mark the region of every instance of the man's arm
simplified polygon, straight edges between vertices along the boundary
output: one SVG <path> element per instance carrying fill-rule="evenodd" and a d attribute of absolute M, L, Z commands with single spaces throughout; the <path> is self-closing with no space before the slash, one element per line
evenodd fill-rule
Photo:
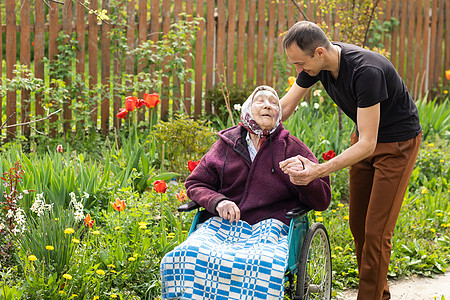
<path fill-rule="evenodd" d="M 377 143 L 378 130 L 380 117 L 380 103 L 366 108 L 358 108 L 357 113 L 357 119 L 359 134 L 359 141 L 347 149 L 339 155 L 332 159 L 322 164 L 317 164 L 301 156 L 292 157 L 280 163 L 280 168 L 287 174 L 289 174 L 293 183 L 299 185 L 306 185 L 315 179 L 326 176 L 335 171 L 352 165 L 371 155 L 374 151 Z M 303 163 L 304 168 L 301 172 L 292 167 L 298 164 L 298 159 Z"/>
<path fill-rule="evenodd" d="M 300 101 L 306 94 L 309 90 L 311 88 L 303 88 L 298 85 L 294 81 L 294 83 L 285 96 L 281 98 L 280 102 L 282 110 L 282 121 L 285 121 L 288 117 L 292 115 Z"/>

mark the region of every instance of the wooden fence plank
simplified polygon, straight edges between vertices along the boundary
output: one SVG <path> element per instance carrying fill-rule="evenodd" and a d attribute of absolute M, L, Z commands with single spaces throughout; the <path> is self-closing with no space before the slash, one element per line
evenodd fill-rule
<path fill-rule="evenodd" d="M 397 68 L 397 54 L 398 44 L 399 26 L 395 26 L 392 32 L 392 36 L 391 55 L 391 61 L 393 65 Z M 394 5 L 393 16 L 399 20 L 400 20 L 399 16 L 400 6 L 400 1 L 394 1 Z"/>
<path fill-rule="evenodd" d="M 212 1 L 206 1 L 206 50 L 205 73 L 206 71 L 205 78 L 205 92 L 212 88 L 213 84 L 214 73 L 215 55 L 215 21 L 214 17 L 215 3 Z M 207 114 L 211 114 L 211 103 L 205 101 L 205 110 Z"/>
<path fill-rule="evenodd" d="M 407 47 L 404 49 L 407 54 L 406 65 L 407 69 L 405 75 L 407 87 L 412 90 L 414 87 L 414 82 L 413 84 L 414 76 L 414 32 L 416 21 L 416 4 L 415 6 L 416 1 L 409 1 L 408 6 L 408 22 Z"/>
<path fill-rule="evenodd" d="M 75 31 L 76 31 L 78 47 L 76 55 L 77 62 L 76 63 L 76 72 L 81 76 L 81 80 L 84 80 L 85 76 L 85 9 L 82 5 L 77 2 L 75 6 L 76 22 Z M 39 2 L 41 1 L 36 1 Z"/>
<path fill-rule="evenodd" d="M 275 29 L 276 21 L 275 17 L 276 13 L 276 5 L 275 1 L 269 1 L 268 12 L 268 17 L 269 23 L 268 27 L 267 40 L 267 55 L 266 78 L 266 84 L 273 87 L 273 78 L 274 80 L 273 69 L 274 60 L 275 42 L 276 39 L 275 34 Z"/>
<path fill-rule="evenodd" d="M 429 68 L 428 69 L 429 78 L 428 82 L 430 86 L 434 86 L 435 81 L 434 72 L 437 57 L 436 56 L 437 29 L 438 17 L 437 9 L 438 4 L 438 0 L 432 0 L 432 4 L 431 25 L 430 48 Z"/>
<path fill-rule="evenodd" d="M 98 46 L 98 35 L 97 16 L 94 14 L 89 14 L 88 44 L 89 66 L 89 86 L 90 90 L 94 90 L 98 82 Z M 94 103 L 91 107 L 91 117 L 93 124 L 97 124 L 98 110 L 98 103 Z M 89 7 L 92 10 L 98 10 L 98 0 L 91 0 Z"/>
<path fill-rule="evenodd" d="M 426 91 L 428 88 L 428 71 L 429 51 L 429 47 L 430 25 L 430 21 L 429 0 L 425 0 L 424 3 L 424 12 L 423 35 L 423 42 L 422 55 L 423 59 L 422 66 L 423 73 L 420 86 L 421 93 L 421 97 L 425 95 Z"/>
<path fill-rule="evenodd" d="M 167 120 L 169 112 L 169 104 L 170 90 L 169 92 L 170 79 L 164 76 L 163 81 L 162 93 L 161 102 L 161 119 Z M 167 33 L 170 29 L 171 17 L 170 7 L 172 2 L 168 0 L 163 0 L 162 7 L 162 29 L 163 35 Z M 167 65 L 167 58 L 165 65 Z"/>
<path fill-rule="evenodd" d="M 122 85 L 122 72 L 123 58 L 122 51 L 119 46 L 120 42 L 116 38 L 113 42 L 113 46 L 114 50 L 113 55 L 113 75 L 114 85 L 118 86 Z M 114 101 L 113 108 L 113 125 L 115 130 L 119 130 L 121 125 L 121 120 L 118 118 L 116 116 L 122 106 L 122 96 L 117 92 L 113 90 L 113 97 Z M 116 21 L 118 25 L 114 25 L 114 31 L 119 34 L 123 29 L 121 25 L 125 18 L 126 17 L 119 13 L 116 16 Z M 124 1 L 120 1 L 116 11 L 122 11 L 125 5 Z"/>
<path fill-rule="evenodd" d="M 191 110 L 192 102 L 192 84 L 188 81 L 192 79 L 192 75 L 193 74 L 189 73 L 184 83 L 184 107 L 186 111 L 186 112 L 190 117 L 192 114 Z M 192 23 L 193 17 L 194 0 L 186 0 L 186 15 L 187 13 L 186 20 Z M 191 55 L 187 55 L 185 56 L 186 64 L 186 69 L 191 69 L 192 67 L 192 57 Z M 194 49 L 191 49 L 191 53 L 192 53 Z M 188 37 L 191 38 L 193 37 Z"/>
<path fill-rule="evenodd" d="M 227 66 L 226 70 L 227 78 L 226 82 L 228 86 L 232 86 L 234 82 L 234 74 L 235 66 L 234 68 L 235 52 L 235 42 L 236 20 L 236 0 L 228 0 L 228 22 L 227 45 Z"/>
<path fill-rule="evenodd" d="M 181 90 L 181 84 L 178 78 L 174 73 L 173 75 L 173 112 L 177 112 L 180 111 Z M 182 0 L 173 0 L 173 22 L 175 23 L 179 22 L 180 18 L 179 14 L 181 13 Z"/>
<path fill-rule="evenodd" d="M 255 18 L 256 14 L 256 0 L 250 0 L 249 8 L 248 13 L 248 17 L 247 40 L 247 65 L 246 80 L 250 85 L 254 85 L 255 59 L 255 34 L 256 34 L 255 30 L 256 22 Z"/>
<path fill-rule="evenodd" d="M 16 61 L 16 23 L 15 4 L 15 0 L 5 0 L 6 26 L 6 45 L 9 45 L 6 48 L 6 78 L 12 79 L 14 76 L 13 72 Z M 7 93 L 6 104 L 6 111 L 7 125 L 11 125 L 16 124 L 16 91 L 12 91 Z M 15 127 L 7 129 L 7 140 L 12 140 L 15 136 L 16 130 Z"/>
<path fill-rule="evenodd" d="M 139 5 L 138 14 L 138 43 L 137 47 L 141 46 L 147 39 L 147 0 L 139 0 L 138 5 Z M 138 112 L 138 122 L 145 121 L 146 110 L 140 109 Z M 137 62 L 137 71 L 138 73 L 142 72 L 146 62 L 142 59 Z M 144 93 L 149 91 L 139 90 L 137 94 L 138 98 L 142 100 Z"/>
<path fill-rule="evenodd" d="M 225 0 L 217 0 L 217 9 L 218 15 L 217 22 L 218 20 L 217 27 L 217 35 L 216 58 L 216 65 L 214 66 L 216 69 L 216 79 L 215 83 L 217 84 L 225 80 L 226 76 L 225 71 L 225 60 L 226 46 L 227 48 L 226 41 L 225 31 L 226 23 L 226 11 Z"/>
<path fill-rule="evenodd" d="M 265 56 L 265 37 L 266 39 L 265 32 L 266 22 L 265 18 L 266 8 L 266 0 L 258 0 L 258 20 L 257 25 L 258 23 L 257 38 L 257 48 L 256 71 L 256 79 L 257 85 L 262 85 L 264 82 L 264 71 L 266 63 Z"/>
<path fill-rule="evenodd" d="M 448 17 L 444 18 L 445 26 L 445 38 L 444 36 L 445 42 L 445 48 L 444 46 L 445 51 L 444 66 L 444 70 L 446 70 L 450 69 L 450 20 Z M 445 6 L 444 15 L 446 16 L 450 15 L 450 5 L 449 1 L 445 1 Z"/>
<path fill-rule="evenodd" d="M 406 40 L 406 30 L 408 22 L 407 17 L 407 11 L 408 1 L 406 0 L 402 0 L 401 3 L 401 17 L 400 30 L 399 51 L 399 56 L 398 65 L 397 69 L 400 76 L 406 83 L 406 77 L 404 76 L 405 72 L 405 62 Z"/>
<path fill-rule="evenodd" d="M 391 21 L 392 17 L 392 1 L 390 0 L 386 0 L 386 5 L 384 11 L 384 20 L 387 21 Z M 390 34 L 385 34 L 384 37 L 384 47 L 387 51 L 390 47 L 391 42 L 391 38 Z"/>
<path fill-rule="evenodd" d="M 64 34 L 69 37 L 65 40 L 65 44 L 70 42 L 72 31 L 72 1 L 67 1 L 63 7 L 62 23 L 63 27 Z M 71 102 L 72 101 L 71 97 L 68 97 L 63 104 L 63 132 L 66 133 L 70 131 L 70 121 L 72 118 L 72 112 L 70 108 Z M 65 79 L 66 86 L 70 86 L 71 79 L 67 75 Z"/>
<path fill-rule="evenodd" d="M 0 61 L 2 62 L 2 66 L 3 64 L 3 34 L 1 28 L 3 27 L 2 22 L 2 14 L 1 5 L 0 7 L 0 33 L 1 31 L 0 38 Z M 0 97 L 0 120 L 3 120 L 3 97 Z M 2 84 L 3 73 L 3 65 L 2 68 L 0 68 L 0 84 Z M 0 135 L 2 133 L 0 129 Z"/>
<path fill-rule="evenodd" d="M 443 74 L 444 68 L 449 66 L 443 66 L 443 62 L 444 63 L 442 50 L 444 30 L 444 0 L 438 0 L 437 21 L 436 51 L 436 55 L 437 61 L 435 62 L 434 75 L 433 74 L 434 80 L 433 84 L 437 89 L 439 94 L 442 90 L 442 87 L 438 86 L 440 81 L 441 83 L 444 78 Z"/>
<path fill-rule="evenodd" d="M 111 27 L 110 22 L 102 22 L 101 33 L 101 82 L 104 89 L 104 93 L 102 98 L 101 107 L 101 129 L 103 134 L 105 135 L 109 132 L 110 116 L 110 97 L 111 93 L 109 84 L 110 80 L 111 58 L 111 44 L 110 33 Z M 110 0 L 102 0 L 102 10 L 105 10 L 108 17 L 111 13 L 111 4 Z M 115 116 L 113 113 L 113 118 Z"/>
<path fill-rule="evenodd" d="M 237 42 L 236 73 L 236 85 L 242 85 L 244 81 L 244 69 L 245 65 L 244 61 L 245 53 L 245 44 L 246 38 L 245 34 L 246 24 L 246 6 L 247 0 L 239 0 L 238 5 L 238 31 Z"/>
<path fill-rule="evenodd" d="M 203 67 L 204 41 L 205 21 L 201 20 L 196 34 L 195 59 L 195 95 L 194 112 L 194 116 L 196 119 L 201 117 L 202 113 L 202 109 L 203 81 Z M 200 18 L 204 18 L 204 0 L 197 0 L 196 5 L 196 16 Z"/>
<path fill-rule="evenodd" d="M 34 50 L 34 76 L 43 80 L 45 75 L 44 72 L 44 64 L 42 60 L 44 56 L 45 50 L 45 30 L 44 26 L 45 20 L 45 9 L 43 1 L 35 1 L 35 19 Z M 35 117 L 42 116 L 44 115 L 43 100 L 43 95 L 39 93 L 35 93 Z M 39 123 L 35 125 L 37 130 L 42 131 L 43 129 L 43 123 Z"/>
<path fill-rule="evenodd" d="M 21 17 L 20 48 L 20 64 L 27 66 L 28 70 L 30 67 L 30 13 L 31 5 L 30 0 L 21 0 Z M 21 123 L 28 122 L 30 119 L 30 106 L 31 102 L 30 95 L 30 90 L 21 90 Z M 22 126 L 22 134 L 28 139 L 30 136 L 30 126 Z"/>
<path fill-rule="evenodd" d="M 422 0 L 416 0 L 416 21 L 415 40 L 415 44 L 413 45 L 415 54 L 414 63 L 414 87 L 413 98 L 418 99 L 419 88 L 420 83 L 420 79 L 422 71 L 420 65 L 422 57 L 421 52 L 423 45 L 422 35 L 423 23 L 423 5 Z"/>
<path fill-rule="evenodd" d="M 282 43 L 285 31 L 286 31 L 285 6 L 285 1 L 283 0 L 278 3 L 277 8 L 278 8 L 277 17 L 278 22 L 277 27 L 277 54 L 280 60 L 281 60 L 280 64 L 284 64 L 285 60 L 286 60 L 283 49 Z M 281 71 L 281 75 L 279 70 L 276 71 L 275 78 L 275 82 L 278 83 L 283 82 L 283 78 L 285 77 L 285 73 L 289 70 L 286 67 L 285 71 Z"/>
<path fill-rule="evenodd" d="M 59 5 L 54 2 L 49 2 L 49 39 L 48 43 L 49 47 L 49 58 L 50 62 L 55 62 L 56 56 L 58 52 L 57 45 L 58 47 L 57 40 L 58 36 L 59 18 Z M 55 124 L 59 117 L 56 113 L 50 117 L 50 128 L 49 133 L 50 137 L 55 138 L 58 130 L 55 126 Z M 56 107 L 56 100 L 52 100 L 51 103 L 53 107 Z M 52 78 L 50 75 L 50 81 Z"/>
<path fill-rule="evenodd" d="M 135 20 L 135 0 L 131 0 L 127 2 L 127 29 L 126 33 L 127 45 L 129 52 L 135 48 L 135 29 L 136 25 Z M 134 73 L 134 57 L 130 54 L 125 54 L 125 73 L 129 75 L 133 75 Z M 128 94 L 125 96 L 131 96 L 132 92 L 133 80 L 131 76 L 127 80 L 127 87 L 129 87 Z M 131 118 L 133 115 L 128 116 Z"/>

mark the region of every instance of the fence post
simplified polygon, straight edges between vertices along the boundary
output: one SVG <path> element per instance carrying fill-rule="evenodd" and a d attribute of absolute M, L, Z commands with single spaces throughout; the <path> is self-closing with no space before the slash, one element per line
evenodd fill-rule
<path fill-rule="evenodd" d="M 20 42 L 21 40 L 20 49 L 20 63 L 30 69 L 30 5 L 30 0 L 21 0 L 21 25 Z M 25 89 L 21 91 L 21 123 L 30 122 L 30 101 L 31 103 L 30 94 L 31 96 L 30 90 L 25 90 Z M 22 126 L 22 132 L 27 139 L 27 148 L 29 148 L 30 126 Z"/>

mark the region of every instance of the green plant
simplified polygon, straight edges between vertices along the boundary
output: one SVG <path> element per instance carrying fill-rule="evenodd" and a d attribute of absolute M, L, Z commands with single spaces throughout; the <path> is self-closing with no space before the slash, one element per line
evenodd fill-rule
<path fill-rule="evenodd" d="M 224 88 L 224 84 L 225 83 L 221 82 L 206 92 L 205 96 L 205 100 L 211 103 L 214 107 L 215 111 L 214 115 L 211 116 L 211 120 L 215 127 L 222 129 L 227 128 L 231 126 L 231 122 L 229 122 L 229 115 L 228 111 L 226 107 L 224 96 L 222 90 Z M 234 107 L 237 105 L 238 107 L 244 103 L 247 98 L 248 98 L 255 88 L 255 86 L 246 83 L 241 86 L 235 84 L 231 86 L 227 87 L 231 110 L 233 111 L 233 116 L 235 120 L 240 120 L 240 109 L 238 110 Z"/>
<path fill-rule="evenodd" d="M 215 133 L 209 122 L 198 120 L 193 120 L 183 115 L 177 115 L 171 120 L 166 122 L 162 121 L 156 125 L 154 129 L 155 138 L 161 150 L 161 158 L 168 159 L 161 162 L 161 170 L 168 166 L 170 169 L 185 176 L 189 174 L 186 165 L 189 160 L 199 160 L 210 148 L 217 138 Z"/>
<path fill-rule="evenodd" d="M 437 102 L 437 97 L 431 101 L 427 101 L 427 96 L 423 97 L 425 98 L 419 99 L 416 103 L 419 113 L 419 117 L 423 130 L 423 140 L 432 140 L 435 136 L 439 136 L 443 139 L 448 139 L 450 136 L 450 102 L 448 101 Z"/>

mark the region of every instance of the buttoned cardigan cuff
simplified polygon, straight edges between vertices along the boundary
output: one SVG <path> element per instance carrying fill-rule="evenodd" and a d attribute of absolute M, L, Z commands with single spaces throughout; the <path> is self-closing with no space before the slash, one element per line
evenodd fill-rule
<path fill-rule="evenodd" d="M 208 204 L 207 210 L 212 213 L 216 215 L 218 214 L 216 208 L 219 202 L 223 201 L 224 200 L 229 200 L 229 198 L 223 195 L 217 195 L 217 196 L 210 200 Z"/>

